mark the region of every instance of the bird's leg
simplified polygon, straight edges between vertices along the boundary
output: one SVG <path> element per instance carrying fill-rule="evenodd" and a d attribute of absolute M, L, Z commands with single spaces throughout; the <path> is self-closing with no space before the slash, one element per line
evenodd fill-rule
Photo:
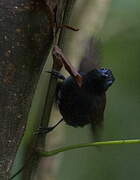
<path fill-rule="evenodd" d="M 74 77 L 75 80 L 79 87 L 80 86 L 81 88 L 82 82 L 82 77 L 72 65 L 69 60 L 69 59 L 66 58 L 62 51 L 57 44 L 57 38 L 58 30 L 61 29 L 66 28 L 74 31 L 78 31 L 80 29 L 77 29 L 68 25 L 64 24 L 61 24 L 61 25 L 57 23 L 57 5 L 56 8 L 54 10 L 54 18 L 55 16 L 54 21 L 53 31 L 54 39 L 54 46 L 52 50 L 53 62 L 53 69 L 57 70 L 55 71 L 60 71 L 63 65 L 64 65 L 65 68 L 69 73 L 72 77 Z"/>
<path fill-rule="evenodd" d="M 63 121 L 63 117 L 61 120 L 57 122 L 54 126 L 46 128 L 42 127 L 41 127 L 34 132 L 35 135 L 42 135 L 50 132 Z"/>
<path fill-rule="evenodd" d="M 55 45 L 52 51 L 53 58 L 55 66 L 55 67 L 59 67 L 63 65 L 64 65 L 65 68 L 69 73 L 76 81 L 79 87 L 81 87 L 82 83 L 82 77 L 78 72 L 72 65 L 69 60 L 65 57 L 61 49 L 56 45 Z"/>
<path fill-rule="evenodd" d="M 63 80 L 65 80 L 65 77 L 59 72 L 55 70 L 51 70 L 53 71 L 47 71 L 45 72 L 50 73 L 53 77 Z"/>

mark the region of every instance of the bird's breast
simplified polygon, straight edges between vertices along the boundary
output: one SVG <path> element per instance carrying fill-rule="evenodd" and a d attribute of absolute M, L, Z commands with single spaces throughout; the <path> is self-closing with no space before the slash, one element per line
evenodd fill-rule
<path fill-rule="evenodd" d="M 59 99 L 58 103 L 60 111 L 66 123 L 70 125 L 75 127 L 79 126 L 83 126 L 89 123 L 91 120 L 90 121 L 91 114 L 92 112 L 93 114 L 96 109 L 96 96 L 95 98 L 94 94 L 89 94 L 89 93 L 85 91 L 85 89 L 78 87 L 76 83 L 72 80 L 74 79 L 67 79 L 62 85 L 60 90 L 59 93 Z"/>

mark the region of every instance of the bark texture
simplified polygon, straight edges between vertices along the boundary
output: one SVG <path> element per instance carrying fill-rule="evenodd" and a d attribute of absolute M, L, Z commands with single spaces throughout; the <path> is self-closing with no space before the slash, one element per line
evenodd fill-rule
<path fill-rule="evenodd" d="M 0 179 L 4 180 L 8 179 L 9 173 L 15 157 L 18 146 L 23 135 L 26 124 L 27 118 L 35 88 L 41 71 L 43 66 L 45 57 L 48 55 L 52 42 L 52 27 L 50 24 L 52 18 L 50 13 L 58 2 L 54 0 L 52 1 L 35 0 L 37 1 L 25 0 L 1 0 L 0 3 Z M 49 4 L 47 8 L 44 8 L 45 3 Z"/>

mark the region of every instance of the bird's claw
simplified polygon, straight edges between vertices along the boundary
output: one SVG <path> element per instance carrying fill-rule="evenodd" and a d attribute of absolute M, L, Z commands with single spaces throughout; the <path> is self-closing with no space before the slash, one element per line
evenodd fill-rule
<path fill-rule="evenodd" d="M 35 136 L 36 135 L 43 135 L 49 133 L 51 131 L 52 131 L 53 128 L 52 127 L 44 128 L 46 127 L 41 127 L 37 129 L 34 131 Z"/>
<path fill-rule="evenodd" d="M 65 80 L 65 77 L 60 73 L 57 71 L 54 70 L 50 71 L 45 71 L 52 74 L 51 75 L 55 77 L 56 78 L 60 79 Z"/>

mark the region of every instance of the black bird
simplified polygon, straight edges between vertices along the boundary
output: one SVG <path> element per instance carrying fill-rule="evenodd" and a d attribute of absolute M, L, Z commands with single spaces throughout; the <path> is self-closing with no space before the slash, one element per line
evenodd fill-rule
<path fill-rule="evenodd" d="M 41 128 L 39 132 L 42 134 L 43 133 L 47 133 L 55 128 L 60 122 L 64 121 L 69 125 L 75 127 L 82 127 L 90 123 L 92 127 L 93 133 L 95 133 L 95 135 L 98 130 L 98 128 L 102 125 L 104 117 L 104 113 L 106 101 L 106 93 L 107 89 L 111 86 L 115 79 L 111 71 L 111 70 L 104 68 L 98 68 L 99 64 L 98 60 L 98 56 L 94 42 L 97 42 L 93 39 L 89 41 L 88 47 L 86 51 L 86 54 L 81 62 L 79 70 L 80 70 L 80 73 L 82 80 L 80 87 L 75 78 L 76 77 L 71 76 L 67 78 L 55 71 L 51 72 L 53 76 L 54 76 L 63 80 L 59 85 L 58 87 L 59 87 L 57 91 L 57 100 L 59 109 L 62 116 L 62 118 L 57 124 L 52 127 L 47 128 Z"/>
<path fill-rule="evenodd" d="M 81 87 L 78 86 L 74 78 L 70 77 L 64 80 L 58 92 L 58 104 L 60 111 L 61 114 L 65 122 L 69 125 L 74 127 L 78 127 L 78 126 L 82 127 L 86 125 L 87 124 L 91 123 L 92 127 L 96 130 L 96 128 L 102 124 L 104 112 L 106 101 L 106 97 L 105 93 L 107 90 L 112 84 L 114 80 L 111 70 L 103 68 L 99 69 L 94 69 L 87 73 L 82 73 L 83 82 Z"/>

